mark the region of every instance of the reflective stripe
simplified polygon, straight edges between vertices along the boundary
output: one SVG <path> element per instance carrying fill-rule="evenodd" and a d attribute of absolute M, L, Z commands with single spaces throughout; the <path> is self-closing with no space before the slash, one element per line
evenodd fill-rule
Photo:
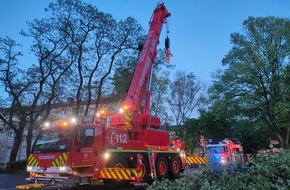
<path fill-rule="evenodd" d="M 131 175 L 128 175 L 128 170 L 124 171 L 125 170 L 121 170 L 124 175 L 124 178 L 128 180 L 129 179 L 131 178 L 129 176 Z M 127 171 L 127 175 L 126 173 Z"/>
<path fill-rule="evenodd" d="M 108 178 L 112 178 L 109 171 L 105 171 L 106 175 Z"/>
<path fill-rule="evenodd" d="M 77 166 L 71 166 L 71 168 L 77 168 L 88 167 L 92 167 L 94 165 L 79 165 Z"/>
<path fill-rule="evenodd" d="M 122 176 L 120 172 L 118 171 L 116 171 L 116 174 L 118 179 L 122 178 Z"/>
<path fill-rule="evenodd" d="M 186 160 L 188 164 L 205 164 L 207 162 L 205 158 L 204 157 L 194 156 L 187 156 Z"/>
<path fill-rule="evenodd" d="M 125 122 L 124 122 L 126 126 L 127 131 L 128 130 L 131 130 L 132 128 L 132 123 L 131 125 L 133 118 L 133 112 L 130 111 L 126 113 L 125 116 Z"/>
<path fill-rule="evenodd" d="M 120 178 L 117 178 L 116 173 L 117 172 L 114 172 L 110 171 L 110 173 L 112 176 L 112 178 L 117 179 L 118 179 Z"/>
<path fill-rule="evenodd" d="M 68 153 L 64 152 L 66 153 L 63 153 L 53 161 L 51 165 L 54 167 L 66 166 L 67 155 L 66 154 Z"/>
<path fill-rule="evenodd" d="M 26 165 L 31 166 L 39 166 L 39 163 L 38 162 L 32 154 L 30 154 L 28 158 L 28 164 Z"/>
<path fill-rule="evenodd" d="M 148 150 L 131 150 L 115 149 L 106 149 L 106 152 L 110 152 L 115 153 L 115 152 L 122 153 L 148 153 Z M 152 150 L 152 152 L 157 153 L 167 153 L 178 154 L 179 156 L 180 152 L 173 151 L 171 150 L 167 151 L 163 150 Z"/>
<path fill-rule="evenodd" d="M 101 169 L 100 174 L 100 178 L 107 179 L 125 180 L 137 180 L 142 177 L 142 171 L 140 170 L 128 168 L 103 168 L 105 169 Z"/>

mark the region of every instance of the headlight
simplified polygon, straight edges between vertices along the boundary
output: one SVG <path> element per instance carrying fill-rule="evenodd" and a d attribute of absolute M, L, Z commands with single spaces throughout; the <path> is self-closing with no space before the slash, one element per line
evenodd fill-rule
<path fill-rule="evenodd" d="M 227 163 L 226 162 L 226 160 L 222 159 L 221 162 L 223 164 Z"/>
<path fill-rule="evenodd" d="M 103 158 L 107 160 L 109 159 L 110 155 L 109 153 L 104 153 Z"/>
<path fill-rule="evenodd" d="M 52 125 L 48 122 L 45 122 L 44 125 L 45 128 L 48 128 Z"/>
<path fill-rule="evenodd" d="M 32 171 L 33 167 L 32 169 L 32 166 L 27 166 L 27 171 Z"/>
<path fill-rule="evenodd" d="M 180 153 L 180 157 L 185 158 L 186 158 L 185 150 L 184 152 L 183 149 Z"/>
<path fill-rule="evenodd" d="M 65 167 L 60 167 L 60 169 L 59 167 L 60 171 L 66 171 L 67 168 Z"/>
<path fill-rule="evenodd" d="M 75 124 L 77 121 L 77 119 L 75 118 L 71 118 L 71 122 Z"/>

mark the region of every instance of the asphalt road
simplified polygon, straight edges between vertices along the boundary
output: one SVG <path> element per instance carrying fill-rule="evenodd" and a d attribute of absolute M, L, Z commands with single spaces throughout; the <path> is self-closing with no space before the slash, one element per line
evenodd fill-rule
<path fill-rule="evenodd" d="M 12 190 L 16 189 L 16 185 L 23 184 L 25 184 L 26 183 L 25 178 L 27 177 L 27 173 L 19 173 L 15 174 L 0 174 L 0 190 Z"/>
<path fill-rule="evenodd" d="M 26 173 L 18 173 L 14 174 L 0 174 L 0 190 L 16 190 L 16 186 L 19 185 L 27 184 L 27 181 L 26 183 L 25 178 L 29 175 Z M 111 190 L 134 190 L 135 188 L 131 186 L 127 187 L 111 187 L 109 188 L 102 185 L 88 185 L 90 186 L 74 187 L 66 188 L 66 190 Z M 185 175 L 187 175 L 189 173 L 198 172 L 198 168 L 196 167 L 190 167 L 188 171 L 186 171 Z M 55 190 L 60 189 L 57 187 L 45 187 L 40 189 L 46 190 L 50 189 L 51 190 Z"/>
<path fill-rule="evenodd" d="M 24 180 L 27 176 L 27 174 L 25 173 L 18 173 L 16 174 L 0 174 L 0 190 L 17 190 L 16 186 L 19 185 L 23 185 L 28 183 Z M 75 187 L 65 188 L 65 190 L 106 190 L 133 190 L 134 188 L 129 186 L 127 187 L 109 187 L 111 188 L 106 187 L 103 185 L 90 185 L 86 186 L 81 186 Z M 40 189 L 47 190 L 57 190 L 61 188 L 48 186 L 49 187 L 44 187 Z"/>
<path fill-rule="evenodd" d="M 19 185 L 23 185 L 28 183 L 24 180 L 27 176 L 27 174 L 25 173 L 18 173 L 16 174 L 0 174 L 0 190 L 17 190 L 16 186 Z M 109 187 L 111 188 L 106 187 L 103 185 L 89 185 L 85 186 L 81 186 L 75 187 L 65 188 L 65 190 L 108 190 L 133 190 L 134 188 L 130 186 L 126 187 Z M 44 187 L 40 189 L 47 190 L 56 190 L 61 189 L 57 187 L 53 187 L 49 186 L 50 187 Z"/>

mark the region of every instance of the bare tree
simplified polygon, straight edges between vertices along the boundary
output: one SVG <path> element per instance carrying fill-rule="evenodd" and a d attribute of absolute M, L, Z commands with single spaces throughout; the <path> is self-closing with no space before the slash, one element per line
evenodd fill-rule
<path fill-rule="evenodd" d="M 186 130 L 185 120 L 191 117 L 194 111 L 201 103 L 201 101 L 203 97 L 203 93 L 205 89 L 205 85 L 204 85 L 199 81 L 196 80 L 196 78 L 193 73 L 186 74 L 185 72 L 177 72 L 173 81 L 171 82 L 170 87 L 170 94 L 167 100 L 169 107 L 173 114 L 176 122 L 177 126 L 183 124 L 184 128 L 183 133 L 184 131 L 184 135 L 183 138 L 185 138 Z"/>
<path fill-rule="evenodd" d="M 119 22 L 116 29 L 111 35 L 114 43 L 112 45 L 110 49 L 109 54 L 110 59 L 109 64 L 107 71 L 101 78 L 98 90 L 97 100 L 96 102 L 94 116 L 98 110 L 98 106 L 102 92 L 102 88 L 104 81 L 112 71 L 113 64 L 116 62 L 117 57 L 121 52 L 126 51 L 134 50 L 137 45 L 136 43 L 137 39 L 141 37 L 140 31 L 142 31 L 140 24 L 138 24 L 136 20 L 131 17 L 129 17 L 125 20 Z"/>
<path fill-rule="evenodd" d="M 47 118 L 50 112 L 51 103 L 61 94 L 60 82 L 62 82 L 65 74 L 66 76 L 74 61 L 71 57 L 68 60 L 67 55 L 69 52 L 69 45 L 62 36 L 58 35 L 54 30 L 56 28 L 56 24 L 50 19 L 45 19 L 39 20 L 35 19 L 34 21 L 28 23 L 29 27 L 29 31 L 27 32 L 22 31 L 23 36 L 32 38 L 33 42 L 31 46 L 31 50 L 38 59 L 38 63 L 33 65 L 28 70 L 28 80 L 34 85 L 30 85 L 29 89 L 26 94 L 27 100 L 27 105 L 29 108 L 29 123 L 27 137 L 27 156 L 28 156 L 31 148 L 32 138 L 32 132 L 39 124 L 37 123 L 40 116 L 42 120 Z"/>
<path fill-rule="evenodd" d="M 112 70 L 114 64 L 119 55 L 125 50 L 130 50 L 134 45 L 142 30 L 141 26 L 137 22 L 136 20 L 130 17 L 118 23 L 112 18 L 111 14 L 107 14 L 98 11 L 96 7 L 83 3 L 78 0 L 67 0 L 63 1 L 57 1 L 57 3 L 51 3 L 48 10 L 52 11 L 56 21 L 60 23 L 58 28 L 60 33 L 70 45 L 73 50 L 73 56 L 77 56 L 77 60 L 74 66 L 77 72 L 72 76 L 75 76 L 75 80 L 74 84 L 78 84 L 75 89 L 76 105 L 75 116 L 79 115 L 80 104 L 82 100 L 87 100 L 87 105 L 83 116 L 87 116 L 89 107 L 92 99 L 96 99 L 95 112 L 97 111 L 100 98 L 101 98 L 103 86 Z M 93 90 L 97 93 L 93 96 Z"/>
<path fill-rule="evenodd" d="M 51 110 L 51 105 L 58 102 L 63 102 L 68 96 L 75 95 L 77 102 L 77 108 L 75 114 L 78 117 L 81 100 L 88 100 L 87 109 L 90 104 L 91 99 L 97 99 L 96 108 L 97 109 L 101 94 L 103 97 L 102 88 L 111 72 L 116 60 L 121 58 L 121 53 L 125 52 L 130 52 L 143 31 L 137 21 L 130 17 L 125 20 L 118 23 L 114 20 L 110 14 L 106 14 L 98 11 L 96 7 L 82 3 L 78 0 L 59 0 L 55 3 L 51 3 L 46 11 L 51 11 L 53 17 L 44 19 L 36 19 L 28 23 L 29 29 L 26 31 L 22 31 L 22 35 L 32 39 L 31 51 L 38 60 L 30 68 L 25 71 L 20 70 L 18 66 L 18 57 L 23 54 L 14 50 L 20 47 L 16 42 L 8 38 L 0 40 L 1 50 L 0 61 L 0 81 L 5 88 L 8 100 L 1 110 L 0 119 L 10 128 L 16 133 L 15 145 L 12 150 L 10 160 L 15 160 L 22 138 L 25 126 L 28 126 L 27 143 L 27 157 L 30 150 L 32 142 L 32 132 L 38 126 L 40 121 L 48 117 Z M 91 95 L 93 90 L 97 92 L 95 95 Z M 4 101 L 4 96 L 0 99 Z"/>
<path fill-rule="evenodd" d="M 27 111 L 25 105 L 23 105 L 24 93 L 27 89 L 31 83 L 28 82 L 25 78 L 25 72 L 19 69 L 18 64 L 18 60 L 22 53 L 16 50 L 20 45 L 10 38 L 6 37 L 7 38 L 0 38 L 0 50 L 1 54 L 0 59 L 0 81 L 4 87 L 5 91 L 7 95 L 7 100 L 1 111 L 0 116 L 1 121 L 5 124 L 8 128 L 13 130 L 15 135 L 13 145 L 10 156 L 10 161 L 15 161 L 17 156 L 18 151 L 22 141 L 22 137 L 26 124 L 27 115 Z M 2 96 L 0 101 L 4 101 Z"/>
<path fill-rule="evenodd" d="M 151 111 L 152 115 L 159 116 L 164 122 L 169 116 L 169 115 L 166 108 L 166 97 L 168 94 L 168 89 L 170 82 L 169 76 L 169 72 L 162 72 L 162 73 L 154 77 L 153 78 L 151 92 L 152 90 L 151 97 Z"/>

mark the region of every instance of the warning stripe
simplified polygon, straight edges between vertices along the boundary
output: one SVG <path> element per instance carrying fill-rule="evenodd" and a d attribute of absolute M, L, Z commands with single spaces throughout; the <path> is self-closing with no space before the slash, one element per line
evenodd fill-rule
<path fill-rule="evenodd" d="M 207 162 L 205 158 L 204 157 L 194 156 L 187 156 L 186 160 L 188 164 L 205 164 Z"/>
<path fill-rule="evenodd" d="M 124 122 L 126 126 L 127 131 L 128 130 L 131 130 L 132 128 L 133 113 L 134 112 L 129 111 L 131 112 L 127 112 L 125 115 L 125 122 Z"/>
<path fill-rule="evenodd" d="M 79 165 L 77 166 L 71 166 L 71 168 L 79 168 L 88 167 L 92 167 L 94 165 Z"/>
<path fill-rule="evenodd" d="M 55 167 L 66 166 L 66 163 L 65 165 L 67 158 L 67 156 L 65 152 L 63 153 L 52 162 L 52 166 Z"/>
<path fill-rule="evenodd" d="M 103 168 L 105 169 L 101 169 L 100 174 L 100 178 L 107 179 L 124 180 L 136 180 L 142 177 L 142 172 L 141 170 L 126 168 Z"/>
<path fill-rule="evenodd" d="M 38 162 L 32 154 L 30 154 L 28 158 L 28 164 L 26 165 L 31 166 L 39 166 L 39 163 Z"/>

